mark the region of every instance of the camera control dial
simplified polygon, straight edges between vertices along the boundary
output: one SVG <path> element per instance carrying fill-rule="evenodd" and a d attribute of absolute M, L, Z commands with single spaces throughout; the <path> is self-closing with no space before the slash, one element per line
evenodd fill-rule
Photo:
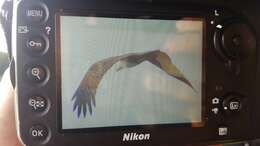
<path fill-rule="evenodd" d="M 248 24 L 244 22 L 239 20 L 236 20 L 231 22 L 220 25 L 218 25 L 222 27 L 216 27 L 216 30 L 214 34 L 214 44 L 215 48 L 220 55 L 221 56 L 226 60 L 234 61 L 236 60 L 240 61 L 245 59 L 252 55 L 254 52 L 256 48 L 256 38 L 254 33 L 252 29 Z"/>

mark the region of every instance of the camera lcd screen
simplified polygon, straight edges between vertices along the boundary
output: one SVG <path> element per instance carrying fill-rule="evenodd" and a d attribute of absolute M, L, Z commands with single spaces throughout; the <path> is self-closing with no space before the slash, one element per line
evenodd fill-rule
<path fill-rule="evenodd" d="M 59 57 L 58 58 L 60 65 L 59 76 L 61 87 L 60 91 L 61 113 L 61 129 L 66 130 L 108 127 L 133 126 L 201 123 L 203 120 L 202 100 L 203 62 L 203 19 L 186 19 L 170 20 L 127 18 L 91 17 L 89 16 L 72 16 L 60 15 L 58 18 L 58 32 L 57 36 Z"/>

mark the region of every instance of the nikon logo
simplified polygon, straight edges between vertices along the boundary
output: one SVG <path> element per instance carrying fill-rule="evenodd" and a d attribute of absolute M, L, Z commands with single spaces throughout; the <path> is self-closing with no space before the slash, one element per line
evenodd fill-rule
<path fill-rule="evenodd" d="M 130 133 L 124 133 L 123 136 L 123 141 L 134 141 L 145 140 L 149 140 L 150 138 L 150 134 L 144 134 Z"/>

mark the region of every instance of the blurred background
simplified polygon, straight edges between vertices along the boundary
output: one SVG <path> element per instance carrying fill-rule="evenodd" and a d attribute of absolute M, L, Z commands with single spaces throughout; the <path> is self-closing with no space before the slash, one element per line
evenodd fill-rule
<path fill-rule="evenodd" d="M 1 25 L 0 30 L 0 81 L 4 72 L 8 66 L 9 63 L 8 56 L 7 48 L 5 39 L 2 27 Z M 0 6 L 2 6 L 4 0 L 0 0 Z"/>
<path fill-rule="evenodd" d="M 0 49 L 0 81 L 4 72 L 8 66 L 9 62 L 7 51 L 3 50 Z M 0 41 L 1 44 L 4 42 L 1 38 Z"/>
<path fill-rule="evenodd" d="M 8 66 L 9 61 L 8 58 L 7 52 L 0 51 L 0 81 L 2 77 L 2 75 Z M 1 44 L 2 42 L 2 40 L 0 40 Z"/>

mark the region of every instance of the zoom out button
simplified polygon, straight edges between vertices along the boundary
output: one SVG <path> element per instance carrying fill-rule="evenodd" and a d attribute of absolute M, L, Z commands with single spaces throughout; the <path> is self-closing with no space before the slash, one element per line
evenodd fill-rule
<path fill-rule="evenodd" d="M 29 106 L 33 109 L 32 110 L 36 112 L 40 112 L 44 111 L 47 107 L 47 100 L 44 98 L 40 96 L 34 96 L 30 98 L 28 104 L 29 102 Z"/>

